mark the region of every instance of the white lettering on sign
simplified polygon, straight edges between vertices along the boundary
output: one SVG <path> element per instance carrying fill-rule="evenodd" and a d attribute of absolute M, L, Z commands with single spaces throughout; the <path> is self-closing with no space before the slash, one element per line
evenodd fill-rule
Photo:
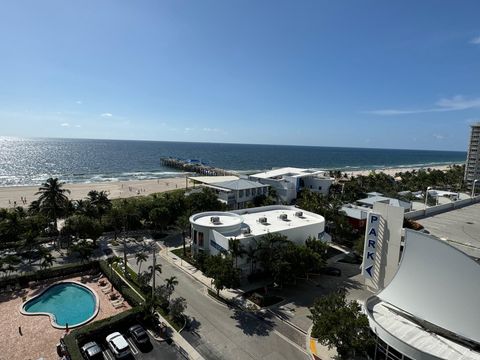
<path fill-rule="evenodd" d="M 376 251 L 377 242 L 378 238 L 378 230 L 381 217 L 379 214 L 373 213 L 369 213 L 367 220 L 367 223 L 365 235 L 365 242 L 363 258 L 362 269 L 362 273 L 365 278 L 373 279 L 373 274 Z"/>

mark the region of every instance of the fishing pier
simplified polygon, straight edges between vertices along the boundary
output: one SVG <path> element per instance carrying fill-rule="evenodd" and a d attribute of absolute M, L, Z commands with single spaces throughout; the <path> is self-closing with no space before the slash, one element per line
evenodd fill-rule
<path fill-rule="evenodd" d="M 176 158 L 168 158 L 161 158 L 160 161 L 163 166 L 181 170 L 186 172 L 190 172 L 199 174 L 207 176 L 215 176 L 236 175 L 223 169 L 212 167 L 204 164 L 198 160 L 184 160 Z"/>

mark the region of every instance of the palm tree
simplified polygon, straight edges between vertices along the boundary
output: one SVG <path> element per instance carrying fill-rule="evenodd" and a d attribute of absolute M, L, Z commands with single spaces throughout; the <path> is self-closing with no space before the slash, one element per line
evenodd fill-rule
<path fill-rule="evenodd" d="M 135 255 L 137 267 L 138 265 L 139 267 L 138 273 L 142 272 L 141 271 L 141 264 L 148 259 L 148 257 L 146 253 L 140 252 Z"/>
<path fill-rule="evenodd" d="M 235 261 L 235 267 L 238 268 L 238 257 L 242 257 L 245 252 L 244 246 L 241 244 L 240 240 L 235 238 L 236 239 L 229 239 L 229 250 L 232 256 L 234 257 Z"/>
<path fill-rule="evenodd" d="M 59 178 L 49 178 L 46 182 L 41 185 L 38 192 L 34 195 L 40 195 L 38 199 L 39 205 L 40 203 L 40 208 L 44 211 L 50 216 L 54 223 L 54 228 L 55 232 L 59 231 L 57 230 L 57 220 L 62 211 L 65 207 L 68 202 L 68 198 L 65 194 L 70 192 L 70 190 L 62 188 L 64 184 L 57 179 Z"/>
<path fill-rule="evenodd" d="M 54 260 L 53 256 L 49 253 L 45 253 L 43 256 L 43 260 L 40 265 L 42 269 L 43 267 L 45 270 L 48 266 L 49 267 L 53 265 L 53 260 Z"/>
<path fill-rule="evenodd" d="M 166 286 L 169 291 L 170 294 L 168 298 L 168 301 L 170 301 L 170 297 L 173 292 L 176 285 L 178 285 L 178 281 L 176 277 L 177 276 L 172 276 L 169 278 L 165 279 Z"/>
<path fill-rule="evenodd" d="M 108 199 L 108 192 L 104 191 L 91 190 L 87 195 L 88 199 L 90 202 L 94 207 L 99 218 L 100 222 L 104 214 L 106 214 L 109 209 L 111 209 L 112 205 L 110 199 Z"/>
<path fill-rule="evenodd" d="M 254 265 L 256 264 L 257 258 L 257 248 L 253 246 L 249 246 L 245 252 L 245 254 L 247 257 L 251 265 L 251 269 L 250 274 L 252 274 L 254 270 Z"/>
<path fill-rule="evenodd" d="M 186 214 L 179 217 L 176 223 L 176 228 L 180 231 L 181 231 L 182 236 L 183 252 L 183 256 L 186 257 L 186 234 L 190 227 L 190 222 L 188 214 Z"/>
<path fill-rule="evenodd" d="M 155 290 L 156 282 L 156 273 L 161 274 L 162 272 L 162 268 L 161 264 L 157 264 L 153 265 L 150 265 L 148 268 L 152 275 L 152 294 Z"/>

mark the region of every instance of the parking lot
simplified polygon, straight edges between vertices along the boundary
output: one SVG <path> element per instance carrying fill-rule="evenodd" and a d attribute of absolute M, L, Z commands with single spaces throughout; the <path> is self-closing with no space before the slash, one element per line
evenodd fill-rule
<path fill-rule="evenodd" d="M 129 345 L 132 356 L 125 358 L 130 360 L 134 359 L 143 360 L 150 360 L 159 359 L 174 360 L 185 359 L 185 358 L 175 344 L 170 342 L 159 342 L 149 335 L 150 342 L 143 346 L 140 346 L 136 343 L 134 341 L 131 336 L 122 332 L 122 333 Z M 105 338 L 101 339 L 95 338 L 88 341 L 94 341 L 101 347 L 104 360 L 115 360 L 115 356 L 108 347 Z M 80 347 L 84 345 L 83 342 Z"/>

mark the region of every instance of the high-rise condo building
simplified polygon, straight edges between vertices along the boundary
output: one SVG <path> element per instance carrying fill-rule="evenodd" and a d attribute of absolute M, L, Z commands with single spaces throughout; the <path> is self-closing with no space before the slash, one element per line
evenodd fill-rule
<path fill-rule="evenodd" d="M 465 181 L 471 190 L 474 180 L 480 179 L 480 122 L 471 125 L 471 134 L 470 141 L 467 158 L 465 170 Z"/>

